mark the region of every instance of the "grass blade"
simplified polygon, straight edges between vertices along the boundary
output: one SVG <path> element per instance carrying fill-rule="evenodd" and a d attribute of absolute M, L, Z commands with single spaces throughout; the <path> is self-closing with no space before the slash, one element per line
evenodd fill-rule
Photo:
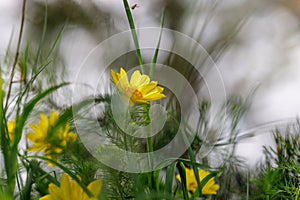
<path fill-rule="evenodd" d="M 56 48 L 58 44 L 61 39 L 65 29 L 65 25 L 66 25 L 65 23 L 59 32 L 53 44 L 52 45 L 51 49 L 50 49 L 48 54 L 47 55 L 46 57 L 48 60 L 51 55 L 52 55 Z"/>
<path fill-rule="evenodd" d="M 172 194 L 172 188 L 174 180 L 174 178 L 177 162 L 175 162 L 173 163 L 167 167 L 166 175 L 165 188 L 164 190 L 165 194 Z"/>
<path fill-rule="evenodd" d="M 0 137 L 2 154 L 3 154 L 5 170 L 7 178 L 7 182 L 10 187 L 7 188 L 3 187 L 0 185 L 1 190 L 1 196 L 8 195 L 5 198 L 9 199 L 12 198 L 13 191 L 14 187 L 12 182 L 11 184 L 11 176 L 9 162 L 8 163 L 9 157 L 9 151 L 10 153 L 9 146 L 9 142 L 7 138 L 7 132 L 8 132 L 5 114 L 4 109 L 4 92 L 2 88 L 3 81 L 2 77 L 1 68 L 0 71 Z"/>
<path fill-rule="evenodd" d="M 156 49 L 155 48 L 155 52 L 152 60 L 151 68 L 149 74 L 150 79 L 152 79 L 154 72 L 155 65 L 157 61 L 158 54 L 161 40 L 162 36 L 163 26 L 164 26 L 165 14 L 165 8 L 164 8 L 162 13 L 162 17 L 160 31 L 159 37 Z"/>
<path fill-rule="evenodd" d="M 183 193 L 183 196 L 185 200 L 188 200 L 189 198 L 187 187 L 187 186 L 186 182 L 187 183 L 185 168 L 184 164 L 181 162 L 180 161 L 177 165 L 177 166 L 181 180 L 181 184 Z"/>
<path fill-rule="evenodd" d="M 203 188 L 209 180 L 213 178 L 219 174 L 221 172 L 216 171 L 218 172 L 210 172 L 210 174 L 205 177 L 201 182 L 201 188 Z"/>
<path fill-rule="evenodd" d="M 44 98 L 53 92 L 64 86 L 69 85 L 69 83 L 62 83 L 62 84 L 54 86 L 51 87 L 36 96 L 28 103 L 24 106 L 24 111 L 23 109 L 22 115 L 17 118 L 16 125 L 15 138 L 14 138 L 12 147 L 17 149 L 17 147 L 18 143 L 21 138 L 23 128 L 27 119 L 29 116 L 29 115 L 37 103 Z"/>
<path fill-rule="evenodd" d="M 132 35 L 133 40 L 135 45 L 136 50 L 140 67 L 142 74 L 144 74 L 144 71 L 143 62 L 140 50 L 138 39 L 134 22 L 131 12 L 130 7 L 127 0 L 123 0 L 124 5 L 127 17 L 130 27 Z"/>
<path fill-rule="evenodd" d="M 42 34 L 41 38 L 37 52 L 37 53 L 33 66 L 32 74 L 35 74 L 37 68 L 38 62 L 40 58 L 42 52 L 42 48 L 44 44 L 47 28 L 48 11 L 48 3 L 46 0 L 45 5 L 45 14 L 44 18 Z"/>

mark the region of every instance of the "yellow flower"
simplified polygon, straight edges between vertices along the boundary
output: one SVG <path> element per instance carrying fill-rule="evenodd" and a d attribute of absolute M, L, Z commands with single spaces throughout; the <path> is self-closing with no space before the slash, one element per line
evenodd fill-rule
<path fill-rule="evenodd" d="M 9 141 L 12 141 L 13 139 L 16 126 L 16 125 L 15 121 L 8 121 L 7 124 L 8 137 Z M 1 140 L 0 143 L 1 145 Z"/>
<path fill-rule="evenodd" d="M 101 190 L 102 184 L 101 180 L 96 180 L 90 183 L 87 187 L 87 188 L 93 195 L 93 197 L 89 197 L 84 191 L 78 183 L 70 178 L 67 174 L 63 174 L 60 180 L 60 187 L 52 183 L 49 184 L 49 194 L 40 198 L 39 200 L 97 200 Z"/>
<path fill-rule="evenodd" d="M 16 126 L 16 125 L 15 121 L 11 121 L 7 122 L 7 125 L 9 137 L 10 141 L 13 140 L 15 130 Z"/>
<path fill-rule="evenodd" d="M 197 181 L 193 169 L 185 168 L 186 176 L 187 190 L 193 193 L 194 193 L 198 187 Z M 217 190 L 218 190 L 220 186 L 219 185 L 215 183 L 214 178 L 211 178 L 204 186 L 202 189 L 202 194 L 207 195 L 213 194 L 217 194 Z M 201 181 L 207 176 L 211 173 L 200 169 L 198 172 L 200 180 Z M 175 176 L 177 178 L 180 183 L 181 181 L 181 179 L 179 174 Z"/>
<path fill-rule="evenodd" d="M 69 123 L 56 127 L 59 117 L 58 113 L 55 111 L 50 112 L 50 118 L 48 119 L 46 115 L 42 113 L 40 116 L 40 120 L 37 125 L 31 124 L 29 126 L 33 131 L 26 134 L 26 138 L 34 144 L 27 150 L 34 152 L 44 152 L 46 156 L 51 159 L 56 161 L 58 160 L 58 156 L 63 150 L 66 146 L 68 142 L 72 142 L 77 140 L 77 135 L 74 133 L 69 131 L 70 126 Z M 50 166 L 54 164 L 49 163 Z"/>
<path fill-rule="evenodd" d="M 112 79 L 114 83 L 117 87 L 121 94 L 125 97 L 125 101 L 131 106 L 133 106 L 135 102 L 136 103 L 149 104 L 150 101 L 158 100 L 162 98 L 165 98 L 165 95 L 161 92 L 165 89 L 157 85 L 157 81 L 151 81 L 150 83 L 150 80 L 149 76 L 143 74 L 143 75 L 137 70 L 133 73 L 129 83 L 126 71 L 122 68 L 121 68 L 119 73 L 118 73 L 111 69 L 111 73 Z"/>

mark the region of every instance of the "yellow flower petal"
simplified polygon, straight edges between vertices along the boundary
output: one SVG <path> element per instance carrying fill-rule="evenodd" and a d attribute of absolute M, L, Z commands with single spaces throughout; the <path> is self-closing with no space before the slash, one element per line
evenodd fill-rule
<path fill-rule="evenodd" d="M 157 83 L 153 82 L 150 83 L 145 85 L 142 85 L 144 86 L 138 88 L 139 91 L 144 95 L 145 95 L 150 92 L 156 89 L 157 87 Z"/>
<path fill-rule="evenodd" d="M 129 84 L 128 81 L 127 75 L 125 70 L 122 67 L 120 70 L 120 73 L 117 73 L 113 70 L 111 70 L 111 74 L 113 79 L 114 84 L 118 85 L 119 83 L 120 85 L 124 84 L 128 85 Z M 122 84 L 118 82 L 120 82 L 121 80 Z"/>
<path fill-rule="evenodd" d="M 147 101 L 152 101 L 161 99 L 166 97 L 164 94 L 155 93 L 151 94 L 145 95 L 143 99 Z"/>
<path fill-rule="evenodd" d="M 38 199 L 41 200 L 56 200 L 52 198 L 51 195 L 47 195 L 45 196 L 44 196 Z"/>
<path fill-rule="evenodd" d="M 11 121 L 7 122 L 7 125 L 9 137 L 10 140 L 13 140 L 14 134 L 16 128 L 16 124 L 15 121 Z"/>
<path fill-rule="evenodd" d="M 139 71 L 137 69 L 132 75 L 130 81 L 130 85 L 135 88 L 137 88 L 144 85 L 149 83 L 150 82 L 150 78 L 146 75 L 141 75 Z"/>
<path fill-rule="evenodd" d="M 87 189 L 92 192 L 92 195 L 93 193 L 95 199 L 98 199 L 98 197 L 100 193 L 102 187 L 102 183 L 101 180 L 96 180 L 92 182 L 88 185 Z"/>
<path fill-rule="evenodd" d="M 52 111 L 50 114 L 49 123 L 52 127 L 58 120 L 59 116 L 57 112 L 56 111 Z"/>
<path fill-rule="evenodd" d="M 75 185 L 71 179 L 67 174 L 63 174 L 60 181 L 60 190 L 64 197 L 65 199 L 65 197 L 69 197 L 69 199 L 72 195 L 72 190 L 78 189 Z"/>
<path fill-rule="evenodd" d="M 138 70 L 134 72 L 131 77 L 130 81 L 130 85 L 132 86 L 136 86 L 137 83 L 139 83 L 141 75 L 141 74 Z"/>
<path fill-rule="evenodd" d="M 114 84 L 117 84 L 119 80 L 119 77 L 117 73 L 113 70 L 111 70 L 111 74 Z"/>
<path fill-rule="evenodd" d="M 43 113 L 40 114 L 40 118 L 41 118 L 39 123 L 37 127 L 41 130 L 42 133 L 48 132 L 49 126 L 49 122 L 47 116 Z"/>
<path fill-rule="evenodd" d="M 61 191 L 60 193 L 59 187 L 52 183 L 50 183 L 49 186 L 48 191 L 49 189 L 49 195 L 54 199 L 59 199 L 59 196 L 61 196 Z"/>

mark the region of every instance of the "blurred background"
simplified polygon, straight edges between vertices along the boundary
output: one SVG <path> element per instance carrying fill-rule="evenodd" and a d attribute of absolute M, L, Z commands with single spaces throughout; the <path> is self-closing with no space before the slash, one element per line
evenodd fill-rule
<path fill-rule="evenodd" d="M 227 97 L 238 96 L 245 99 L 251 96 L 251 103 L 248 111 L 238 126 L 241 133 L 255 130 L 256 137 L 245 139 L 238 147 L 238 152 L 245 157 L 249 165 L 255 165 L 262 157 L 262 145 L 267 145 L 270 140 L 272 130 L 276 127 L 284 126 L 289 122 L 294 121 L 300 113 L 300 32 L 300 0 L 219 0 L 153 0 L 149 1 L 129 0 L 135 22 L 137 28 L 148 27 L 160 27 L 163 7 L 165 8 L 166 16 L 164 27 L 181 32 L 199 42 L 207 51 L 218 67 L 223 79 Z M 100 0 L 48 0 L 47 7 L 44 0 L 28 0 L 26 5 L 25 26 L 22 44 L 22 52 L 29 46 L 29 54 L 37 52 L 40 41 L 44 40 L 44 49 L 51 50 L 52 44 L 59 38 L 49 73 L 50 77 L 46 80 L 59 82 L 62 80 L 73 81 L 83 61 L 91 51 L 100 43 L 113 35 L 129 29 L 128 23 L 122 1 Z M 0 0 L 0 50 L 1 66 L 3 66 L 3 60 L 7 54 L 15 52 L 21 19 L 21 1 Z M 159 61 L 163 63 L 168 63 L 167 56 L 162 56 Z M 196 89 L 200 83 L 196 80 L 193 84 Z M 95 81 L 92 71 L 90 77 L 91 82 Z M 108 52 L 119 46 L 115 45 Z M 177 59 L 177 64 L 180 69 L 180 63 Z M 43 26 L 46 18 L 47 26 Z M 94 68 L 101 68 L 100 64 Z"/>

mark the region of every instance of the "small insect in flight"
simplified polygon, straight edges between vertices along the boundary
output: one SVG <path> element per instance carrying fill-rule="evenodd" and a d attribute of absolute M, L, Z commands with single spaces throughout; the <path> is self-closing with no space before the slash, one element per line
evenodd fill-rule
<path fill-rule="evenodd" d="M 131 6 L 131 9 L 134 10 L 134 9 L 139 7 L 138 4 L 135 4 Z"/>

